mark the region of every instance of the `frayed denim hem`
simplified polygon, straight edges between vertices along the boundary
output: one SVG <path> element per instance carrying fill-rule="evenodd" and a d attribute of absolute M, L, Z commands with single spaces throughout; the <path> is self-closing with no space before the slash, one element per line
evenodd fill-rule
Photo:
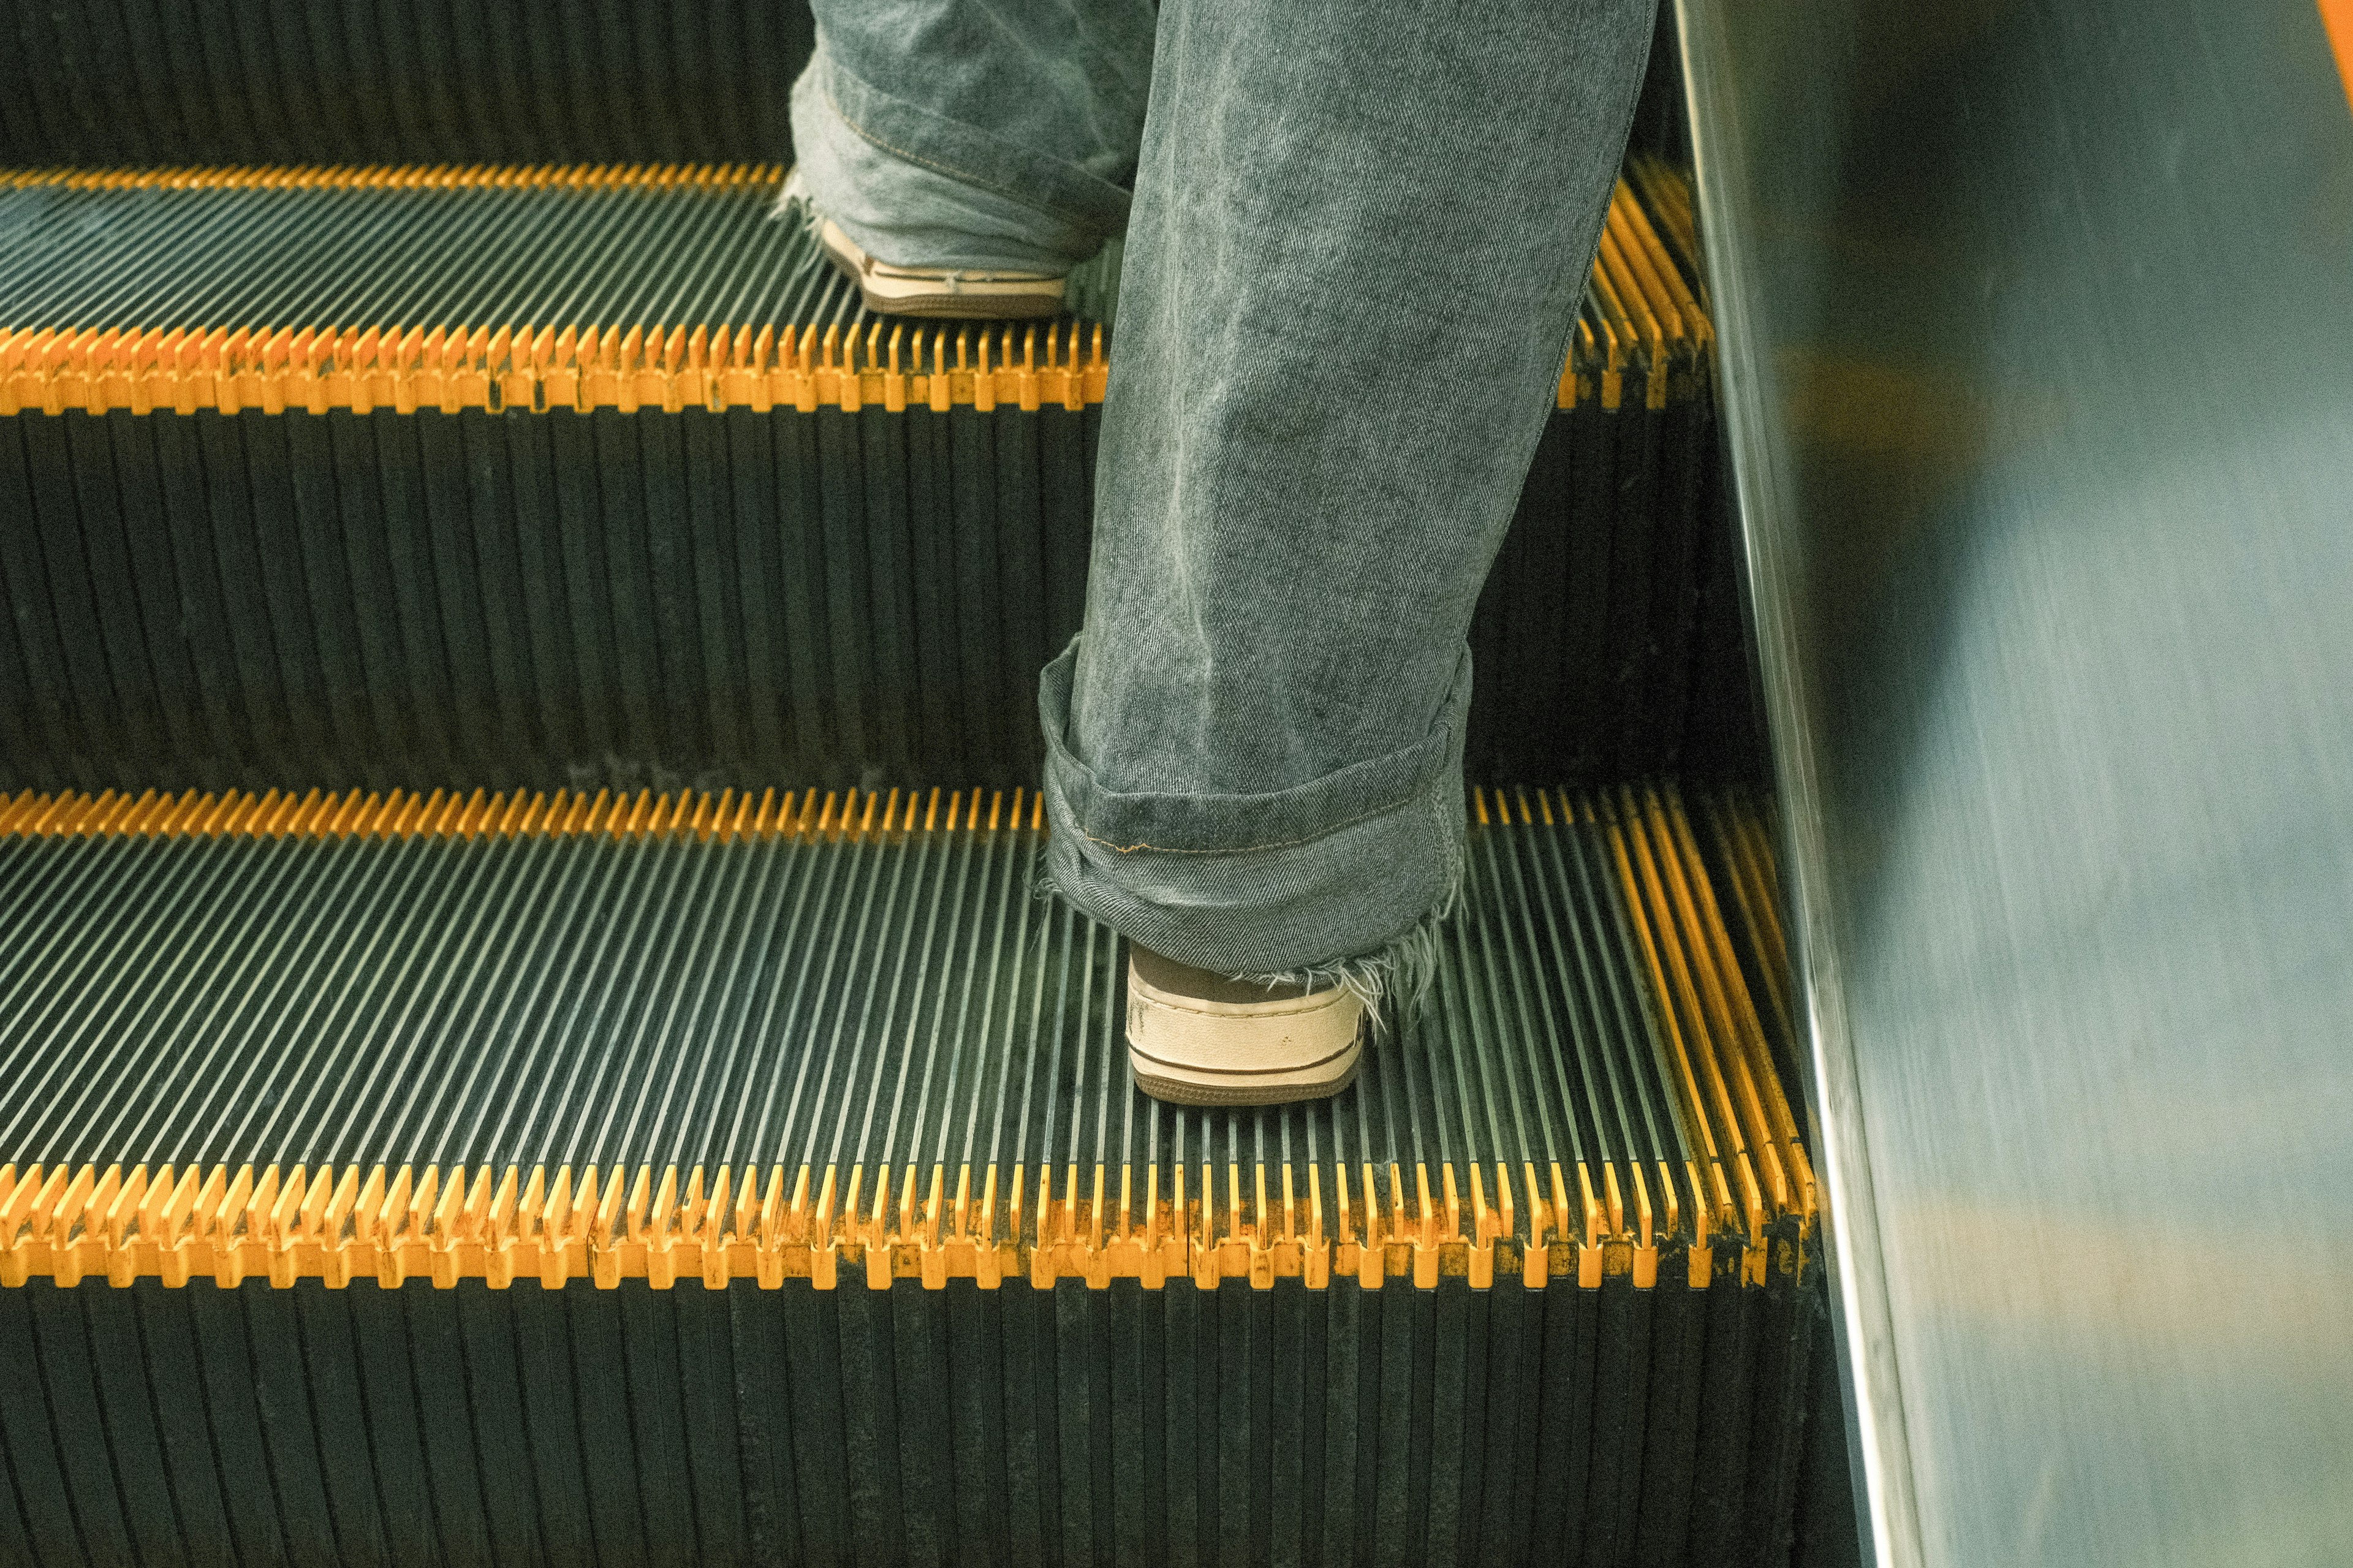
<path fill-rule="evenodd" d="M 1439 964 L 1440 928 L 1451 918 L 1460 900 L 1464 873 L 1460 842 L 1440 901 L 1402 933 L 1367 952 L 1274 971 L 1213 972 L 1238 983 L 1268 987 L 1298 986 L 1314 993 L 1339 986 L 1356 995 L 1377 1035 L 1386 1035 L 1393 1018 L 1419 1005 L 1434 981 Z M 1060 888 L 1049 862 L 1041 865 L 1030 891 L 1037 900 L 1066 903 L 1084 916 L 1090 912 Z"/>
<path fill-rule="evenodd" d="M 1446 734 L 1428 775 L 1402 798 L 1360 814 L 1347 814 L 1343 797 L 1325 803 L 1343 815 L 1327 828 L 1292 840 L 1225 851 L 1109 848 L 1084 831 L 1063 788 L 1067 776 L 1050 766 L 1044 793 L 1051 829 L 1044 873 L 1077 910 L 1177 963 L 1227 975 L 1332 980 L 1367 998 L 1418 995 L 1434 964 L 1434 924 L 1451 909 L 1462 879 L 1466 836 L 1459 725 L 1442 721 Z"/>
<path fill-rule="evenodd" d="M 1233 974 L 1229 979 L 1269 987 L 1296 985 L 1314 993 L 1337 986 L 1357 996 L 1376 1035 L 1386 1035 L 1393 1017 L 1419 1005 L 1433 983 L 1438 969 L 1441 926 L 1451 917 L 1460 900 L 1461 870 L 1459 859 L 1441 902 L 1405 933 L 1368 953 L 1272 973 Z"/>

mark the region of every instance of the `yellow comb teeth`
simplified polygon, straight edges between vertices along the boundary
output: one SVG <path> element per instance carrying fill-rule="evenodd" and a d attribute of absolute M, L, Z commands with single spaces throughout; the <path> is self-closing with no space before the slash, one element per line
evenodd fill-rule
<path fill-rule="evenodd" d="M 1104 333 L 1095 322 L 953 329 L 968 342 L 968 366 L 944 369 L 951 328 L 894 324 L 886 342 L 875 332 L 843 337 L 837 329 L 770 324 L 613 327 L 533 325 L 186 331 L 0 329 L 0 415 L 81 413 L 327 412 L 509 410 L 751 411 L 971 406 L 1080 409 L 1103 400 L 1109 375 Z"/>
<path fill-rule="evenodd" d="M 1265 1286 L 1290 1278 L 1319 1290 L 1338 1279 L 1430 1289 L 1450 1276 L 1486 1289 L 1503 1274 L 1535 1289 L 1559 1276 L 1592 1287 L 1620 1273 L 1650 1289 L 1664 1240 L 1623 1212 L 1617 1166 L 1605 1166 L 1601 1188 L 1579 1167 L 1587 1209 L 1565 1232 L 1556 1226 L 1557 1198 L 1532 1166 L 1521 1175 L 1447 1163 L 1393 1173 L 1408 1195 L 1386 1213 L 1378 1184 L 1339 1166 L 1179 1164 L 1169 1167 L 1083 1165 L 1058 1173 L 1051 1163 L 1010 1165 L 757 1169 L 545 1167 L 227 1166 L 0 1166 L 0 1286 L 155 1278 L 166 1284 L 375 1280 L 382 1284 L 584 1280 L 607 1289 L 641 1279 L 660 1289 L 690 1278 L 717 1289 L 736 1279 L 774 1288 L 788 1278 L 832 1289 L 846 1265 L 868 1286 L 911 1279 L 934 1290 L 959 1279 L 992 1288 L 1011 1278 L 1045 1289 L 1064 1279 L 1103 1289 L 1115 1279 Z M 1708 1251 L 1686 1250 L 1693 1287 L 1709 1283 Z M 1647 1195 L 1646 1175 L 1630 1167 L 1627 1183 Z M 1533 1222 L 1515 1235 L 1514 1208 Z"/>

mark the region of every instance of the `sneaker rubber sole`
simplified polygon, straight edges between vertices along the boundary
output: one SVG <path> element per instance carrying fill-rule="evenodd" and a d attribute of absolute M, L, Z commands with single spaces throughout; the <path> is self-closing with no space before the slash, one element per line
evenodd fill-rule
<path fill-rule="evenodd" d="M 876 312 L 942 320 L 1013 320 L 1047 318 L 1060 314 L 1064 307 L 1064 279 L 1060 275 L 903 268 L 880 261 L 860 248 L 830 218 L 818 218 L 818 241 L 829 260 L 860 291 L 866 306 Z"/>
<path fill-rule="evenodd" d="M 1140 1089 L 1155 1099 L 1179 1105 L 1225 1107 L 1282 1104 L 1329 1097 L 1348 1087 L 1360 1066 L 1364 1007 L 1356 994 L 1343 989 L 1239 1001 L 1230 984 L 1215 987 L 1222 994 L 1191 995 L 1167 983 L 1172 964 L 1154 964 L 1157 984 L 1130 957 L 1127 1031 L 1131 1068 Z"/>

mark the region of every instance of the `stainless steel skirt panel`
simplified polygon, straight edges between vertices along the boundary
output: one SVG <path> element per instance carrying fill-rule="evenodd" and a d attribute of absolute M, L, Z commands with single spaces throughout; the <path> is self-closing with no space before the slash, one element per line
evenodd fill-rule
<path fill-rule="evenodd" d="M 1810 5 L 1681 0 L 1711 279 L 1788 836 L 1803 994 L 1872 1521 L 1880 1560 L 1895 1563 L 2344 1563 L 2353 1528 L 2353 115 L 2312 5 Z"/>

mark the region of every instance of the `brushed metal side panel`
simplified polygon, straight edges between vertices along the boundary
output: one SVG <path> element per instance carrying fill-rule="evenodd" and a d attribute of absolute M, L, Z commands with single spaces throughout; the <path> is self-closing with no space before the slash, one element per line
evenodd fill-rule
<path fill-rule="evenodd" d="M 1786 825 L 1863 1483 L 1877 1557 L 1887 1564 L 2353 1563 L 2353 118 L 2311 0 L 1896 4 L 1833 0 L 1679 0 L 1727 402 Z"/>

